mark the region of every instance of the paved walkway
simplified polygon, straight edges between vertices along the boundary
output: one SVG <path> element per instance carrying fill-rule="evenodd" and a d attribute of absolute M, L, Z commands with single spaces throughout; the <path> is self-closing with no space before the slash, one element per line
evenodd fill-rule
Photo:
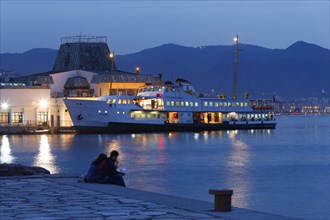
<path fill-rule="evenodd" d="M 237 208 L 233 208 L 232 212 L 213 212 L 213 203 L 165 195 L 111 185 L 105 184 L 99 184 L 81 183 L 77 182 L 77 178 L 61 177 L 22 177 L 0 178 L 0 219 L 3 220 L 42 220 L 81 219 L 114 219 L 118 220 L 125 219 L 157 219 L 161 220 L 192 219 L 200 219 L 204 220 L 219 219 L 227 219 L 238 220 L 249 219 L 272 220 L 293 220 L 291 218 Z"/>

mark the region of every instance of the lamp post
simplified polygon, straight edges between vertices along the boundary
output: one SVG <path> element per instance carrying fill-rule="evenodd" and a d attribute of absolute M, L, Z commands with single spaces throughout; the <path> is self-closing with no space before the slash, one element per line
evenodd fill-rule
<path fill-rule="evenodd" d="M 234 70 L 234 79 L 233 98 L 236 99 L 237 97 L 237 72 L 238 56 L 238 35 L 236 35 L 236 37 L 234 39 L 235 44 L 236 44 L 235 55 Z"/>
<path fill-rule="evenodd" d="M 138 67 L 136 67 L 136 74 L 139 74 L 140 70 L 140 68 Z"/>
<path fill-rule="evenodd" d="M 111 65 L 110 78 L 110 84 L 109 95 L 112 95 L 112 80 L 113 82 L 112 78 L 114 66 L 114 51 L 112 51 L 109 56 L 111 61 Z"/>

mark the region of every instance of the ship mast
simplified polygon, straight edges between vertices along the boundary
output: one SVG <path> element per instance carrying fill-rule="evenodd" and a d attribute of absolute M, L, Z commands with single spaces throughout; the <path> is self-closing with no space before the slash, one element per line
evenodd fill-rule
<path fill-rule="evenodd" d="M 236 48 L 234 52 L 235 52 L 234 70 L 234 79 L 233 94 L 233 98 L 236 99 L 237 97 L 237 73 L 238 57 L 238 35 L 236 35 L 236 37 L 234 39 L 235 45 L 236 43 Z"/>

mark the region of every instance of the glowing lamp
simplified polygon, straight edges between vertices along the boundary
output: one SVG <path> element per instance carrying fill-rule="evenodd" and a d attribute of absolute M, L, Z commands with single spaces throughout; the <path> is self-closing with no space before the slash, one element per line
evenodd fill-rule
<path fill-rule="evenodd" d="M 49 105 L 48 100 L 44 99 L 43 99 L 39 101 L 39 107 L 42 108 L 47 108 Z"/>
<path fill-rule="evenodd" d="M 5 110 L 9 107 L 8 103 L 4 102 L 1 104 L 1 108 Z"/>

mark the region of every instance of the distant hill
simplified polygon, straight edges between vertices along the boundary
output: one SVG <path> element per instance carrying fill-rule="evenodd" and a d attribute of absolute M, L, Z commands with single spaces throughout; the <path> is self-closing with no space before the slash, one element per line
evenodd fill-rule
<path fill-rule="evenodd" d="M 41 48 L 36 48 L 30 50 L 23 53 L 6 53 L 0 54 L 0 70 L 10 72 L 17 74 L 32 74 L 40 72 L 44 72 L 52 70 L 57 54 L 57 50 L 53 49 Z"/>
<path fill-rule="evenodd" d="M 238 94 L 242 94 L 247 91 L 254 95 L 263 96 L 270 96 L 277 95 L 285 97 L 309 97 L 313 96 L 320 97 L 325 95 L 322 91 L 322 89 L 329 94 L 330 56 L 330 50 L 301 41 L 299 41 L 284 49 L 270 49 L 258 46 L 245 44 L 240 44 L 239 62 L 238 69 Z M 139 66 L 142 74 L 155 74 L 162 73 L 163 77 L 163 81 L 179 78 L 184 78 L 191 82 L 198 91 L 205 93 L 210 93 L 213 89 L 216 94 L 225 92 L 230 95 L 232 94 L 233 82 L 234 45 L 230 46 L 220 46 L 186 47 L 174 44 L 166 44 L 154 48 L 146 49 L 136 53 L 116 56 L 116 64 L 119 69 L 134 73 L 135 67 Z M 18 54 L 1 54 L 1 64 L 0 69 L 7 70 L 22 74 L 43 72 L 52 70 L 57 54 L 57 50 L 49 49 L 33 49 L 24 53 Z"/>

